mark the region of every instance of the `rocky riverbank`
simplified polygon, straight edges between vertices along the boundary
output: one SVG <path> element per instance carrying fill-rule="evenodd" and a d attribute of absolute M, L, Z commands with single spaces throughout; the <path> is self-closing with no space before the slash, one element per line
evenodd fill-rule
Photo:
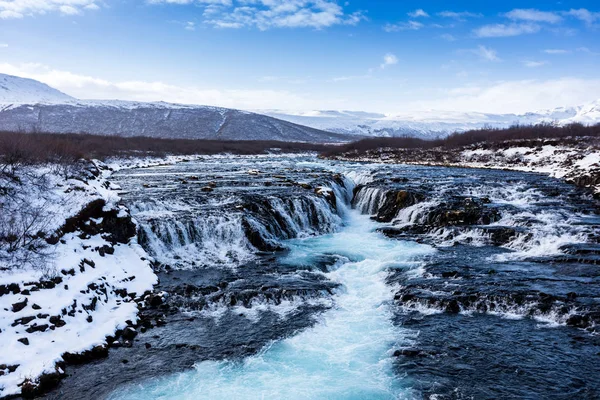
<path fill-rule="evenodd" d="M 600 198 L 600 139 L 593 137 L 574 137 L 576 138 L 515 140 L 493 143 L 481 143 L 462 147 L 422 149 L 418 148 L 381 148 L 373 150 L 358 151 L 354 150 L 329 157 L 341 161 L 352 161 L 440 166 L 501 169 L 543 173 L 592 190 Z"/>
<path fill-rule="evenodd" d="M 0 242 L 0 369 L 0 397 L 20 395 L 29 398 L 56 385 L 65 375 L 65 365 L 106 356 L 108 343 L 118 337 L 129 340 L 128 333 L 137 321 L 138 310 L 157 281 L 146 253 L 137 242 L 136 227 L 127 210 L 119 204 L 118 187 L 109 182 L 110 168 L 99 162 L 82 161 L 72 165 L 16 165 L 4 170 L 0 180 L 2 210 Z"/>

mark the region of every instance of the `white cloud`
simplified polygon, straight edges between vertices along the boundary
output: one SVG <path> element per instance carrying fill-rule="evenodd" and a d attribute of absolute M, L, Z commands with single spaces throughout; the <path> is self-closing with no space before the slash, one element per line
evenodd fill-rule
<path fill-rule="evenodd" d="M 195 31 L 196 27 L 196 26 L 195 22 L 190 21 L 186 21 L 184 25 L 184 29 L 190 31 Z"/>
<path fill-rule="evenodd" d="M 524 34 L 530 34 L 539 32 L 541 29 L 539 25 L 527 23 L 513 23 L 511 24 L 494 24 L 481 26 L 473 31 L 474 35 L 480 38 L 503 37 L 507 37 L 518 36 Z"/>
<path fill-rule="evenodd" d="M 384 69 L 389 66 L 397 64 L 399 60 L 398 59 L 395 55 L 391 53 L 387 53 L 384 57 L 383 59 L 383 63 L 380 66 L 381 69 Z"/>
<path fill-rule="evenodd" d="M 429 17 L 429 14 L 422 9 L 418 9 L 416 10 L 407 14 L 407 15 L 412 18 L 425 17 Z"/>
<path fill-rule="evenodd" d="M 137 101 L 154 101 L 159 100 L 178 103 L 215 105 L 219 106 L 246 109 L 272 109 L 284 107 L 293 110 L 338 109 L 361 109 L 367 111 L 394 113 L 401 111 L 436 110 L 444 110 L 465 112 L 520 113 L 541 109 L 579 105 L 596 100 L 600 89 L 600 79 L 584 79 L 568 77 L 546 80 L 526 80 L 491 82 L 445 88 L 429 87 L 425 83 L 418 90 L 418 94 L 432 93 L 418 100 L 411 96 L 393 103 L 388 98 L 378 101 L 363 99 L 359 96 L 341 97 L 330 97 L 283 91 L 266 90 L 218 89 L 196 87 L 192 85 L 180 86 L 162 82 L 128 81 L 113 82 L 103 79 L 54 69 L 38 64 L 14 65 L 0 62 L 0 72 L 40 80 L 73 96 L 80 98 L 103 99 L 117 99 Z"/>
<path fill-rule="evenodd" d="M 360 75 L 353 75 L 341 76 L 335 77 L 330 80 L 333 82 L 340 82 L 356 80 L 369 79 L 373 78 L 372 74 L 372 70 L 368 74 Z"/>
<path fill-rule="evenodd" d="M 520 80 L 514 81 L 492 82 L 486 85 L 467 86 L 463 92 L 458 88 L 445 89 L 438 94 L 439 99 L 413 102 L 409 105 L 411 110 L 422 110 L 426 109 L 456 111 L 466 112 L 470 111 L 496 113 L 523 113 L 543 109 L 551 109 L 556 107 L 581 105 L 596 100 L 600 89 L 600 79 L 583 79 L 566 77 L 552 80 Z"/>
<path fill-rule="evenodd" d="M 535 22 L 545 22 L 554 24 L 559 22 L 563 19 L 561 16 L 554 12 L 541 11 L 536 9 L 515 9 L 505 14 L 506 17 L 513 20 L 519 20 Z"/>
<path fill-rule="evenodd" d="M 290 108 L 300 109 L 317 107 L 322 108 L 331 108 L 335 104 L 344 102 L 338 99 L 312 98 L 308 95 L 279 90 L 215 89 L 209 87 L 179 86 L 159 81 L 153 82 L 132 80 L 126 81 L 111 81 L 104 79 L 51 68 L 47 66 L 33 63 L 16 65 L 5 63 L 0 63 L 0 73 L 4 73 L 38 80 L 79 99 L 114 99 L 134 101 L 162 101 L 185 104 L 201 104 L 243 109 L 272 108 L 280 108 L 282 104 Z"/>
<path fill-rule="evenodd" d="M 571 52 L 570 50 L 562 49 L 546 49 L 542 51 L 545 52 L 543 53 L 554 55 L 558 55 L 567 54 Z"/>
<path fill-rule="evenodd" d="M 590 12 L 589 10 L 581 8 L 583 9 L 572 9 L 564 13 L 565 15 L 573 17 L 578 19 L 586 23 L 586 25 L 591 26 L 597 21 L 600 20 L 600 12 Z"/>
<path fill-rule="evenodd" d="M 4 43 L 0 43 L 0 48 L 8 48 L 9 46 L 8 44 Z"/>
<path fill-rule="evenodd" d="M 458 20 L 464 20 L 468 18 L 478 18 L 483 17 L 483 15 L 479 13 L 474 13 L 465 11 L 463 12 L 443 11 L 437 14 L 437 15 L 444 18 L 450 18 Z"/>
<path fill-rule="evenodd" d="M 409 21 L 407 22 L 403 22 L 395 24 L 386 24 L 383 29 L 387 32 L 393 32 L 411 30 L 418 30 L 423 28 L 424 26 L 425 25 L 417 21 Z"/>
<path fill-rule="evenodd" d="M 253 27 L 263 30 L 274 28 L 298 28 L 307 27 L 320 29 L 336 25 L 355 25 L 365 18 L 361 11 L 346 13 L 343 7 L 334 1 L 326 0 L 149 0 L 150 4 L 198 4 L 204 7 L 203 15 L 204 22 L 217 28 L 228 29 L 238 29 L 244 27 Z"/>
<path fill-rule="evenodd" d="M 523 62 L 524 65 L 529 68 L 535 68 L 543 66 L 548 64 L 548 62 L 546 61 L 535 61 L 529 60 Z"/>
<path fill-rule="evenodd" d="M 482 60 L 487 61 L 501 61 L 497 54 L 497 51 L 494 50 L 490 48 L 480 45 L 478 48 L 470 50 L 470 52 L 480 57 Z"/>
<path fill-rule="evenodd" d="M 83 10 L 94 10 L 98 9 L 97 0 L 0 0 L 0 19 L 14 19 L 26 17 L 26 16 L 41 15 L 49 13 L 58 13 L 64 15 L 78 15 L 83 13 Z"/>

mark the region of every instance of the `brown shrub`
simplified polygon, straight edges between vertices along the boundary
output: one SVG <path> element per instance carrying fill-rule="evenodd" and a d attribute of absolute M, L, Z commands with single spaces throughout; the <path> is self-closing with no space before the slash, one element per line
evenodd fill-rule
<path fill-rule="evenodd" d="M 381 148 L 408 149 L 455 148 L 479 143 L 490 144 L 514 140 L 559 139 L 582 137 L 600 137 L 600 124 L 593 126 L 587 126 L 580 124 L 573 124 L 561 127 L 549 124 L 541 124 L 532 126 L 516 125 L 506 129 L 486 128 L 459 133 L 455 133 L 443 139 L 427 140 L 409 137 L 387 138 L 370 138 L 340 146 L 332 147 L 322 155 L 327 156 L 334 156 L 349 152 L 363 153 L 367 151 Z"/>

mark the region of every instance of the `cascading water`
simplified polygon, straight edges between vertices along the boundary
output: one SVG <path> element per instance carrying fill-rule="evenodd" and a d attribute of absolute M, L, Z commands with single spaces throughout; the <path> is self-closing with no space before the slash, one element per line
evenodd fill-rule
<path fill-rule="evenodd" d="M 386 399 L 391 398 L 551 398 L 557 392 L 572 398 L 592 398 L 600 386 L 600 365 L 597 360 L 600 301 L 598 297 L 600 256 L 599 219 L 589 198 L 573 187 L 539 175 L 500 171 L 365 164 L 338 164 L 307 157 L 229 157 L 217 162 L 209 158 L 195 162 L 123 173 L 115 178 L 124 189 L 124 199 L 142 229 L 141 241 L 158 262 L 173 268 L 157 268 L 167 303 L 151 309 L 136 340 L 148 346 L 121 347 L 112 369 L 103 371 L 115 384 L 101 393 L 113 399 L 186 398 Z"/>
<path fill-rule="evenodd" d="M 264 168 L 265 162 L 248 159 L 246 164 L 240 163 L 238 171 L 222 170 L 224 176 L 211 176 L 200 178 L 196 174 L 177 167 L 157 167 L 126 174 L 122 185 L 127 189 L 123 194 L 127 200 L 131 212 L 139 226 L 139 241 L 156 261 L 163 265 L 180 269 L 188 269 L 210 265 L 237 266 L 252 260 L 258 251 L 273 251 L 281 248 L 280 241 L 289 239 L 333 232 L 340 226 L 341 220 L 336 205 L 337 200 L 346 201 L 350 180 L 310 169 L 300 170 L 292 174 L 285 170 L 286 175 L 270 174 L 263 177 L 253 167 L 257 161 Z M 252 171 L 254 183 L 248 180 L 246 171 Z M 165 185 L 165 176 L 169 177 L 169 184 Z"/>
<path fill-rule="evenodd" d="M 201 398 L 220 399 L 396 399 L 410 396 L 408 385 L 392 373 L 392 353 L 395 347 L 409 344 L 409 337 L 391 323 L 390 303 L 393 298 L 393 289 L 384 283 L 389 269 L 411 269 L 419 265 L 419 258 L 433 251 L 431 247 L 409 242 L 390 240 L 375 231 L 376 224 L 354 210 L 348 210 L 339 202 L 345 225 L 343 229 L 336 233 L 303 239 L 295 239 L 285 243 L 291 251 L 281 262 L 291 265 L 308 265 L 319 256 L 333 254 L 345 257 L 349 261 L 325 274 L 328 278 L 343 285 L 336 297 L 334 308 L 320 317 L 317 325 L 295 336 L 272 344 L 256 355 L 240 361 L 206 361 L 200 363 L 191 371 L 127 388 L 112 395 L 112 399 L 178 398 L 183 399 Z"/>

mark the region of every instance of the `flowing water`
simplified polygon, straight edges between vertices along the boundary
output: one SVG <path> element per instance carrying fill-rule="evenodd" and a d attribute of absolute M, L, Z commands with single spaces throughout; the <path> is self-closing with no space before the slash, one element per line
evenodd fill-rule
<path fill-rule="evenodd" d="M 125 399 L 165 398 L 176 399 L 208 398 L 213 399 L 280 399 L 287 398 L 310 399 L 391 399 L 409 396 L 407 385 L 393 373 L 391 349 L 403 342 L 403 331 L 391 323 L 390 303 L 393 299 L 393 290 L 384 282 L 389 269 L 413 269 L 419 265 L 418 258 L 433 251 L 432 247 L 409 242 L 391 240 L 376 232 L 374 223 L 356 211 L 345 211 L 344 226 L 338 233 L 286 242 L 291 251 L 281 262 L 293 265 L 305 265 L 323 254 L 336 254 L 349 260 L 327 274 L 328 278 L 344 286 L 335 299 L 335 307 L 323 315 L 317 325 L 285 340 L 272 343 L 258 354 L 240 361 L 207 361 L 197 364 L 193 370 L 179 375 L 141 384 L 115 394 L 112 398 Z"/>
<path fill-rule="evenodd" d="M 76 368 L 76 378 L 66 380 L 55 398 L 106 397 L 113 399 L 391 399 L 600 398 L 600 234 L 596 202 L 588 193 L 542 175 L 515 172 L 354 163 L 334 163 L 307 156 L 223 156 L 174 165 L 121 171 L 113 177 L 123 189 L 122 197 L 139 225 L 139 239 L 154 260 L 164 302 L 143 310 L 141 328 L 133 347 L 119 342 L 106 361 Z"/>

